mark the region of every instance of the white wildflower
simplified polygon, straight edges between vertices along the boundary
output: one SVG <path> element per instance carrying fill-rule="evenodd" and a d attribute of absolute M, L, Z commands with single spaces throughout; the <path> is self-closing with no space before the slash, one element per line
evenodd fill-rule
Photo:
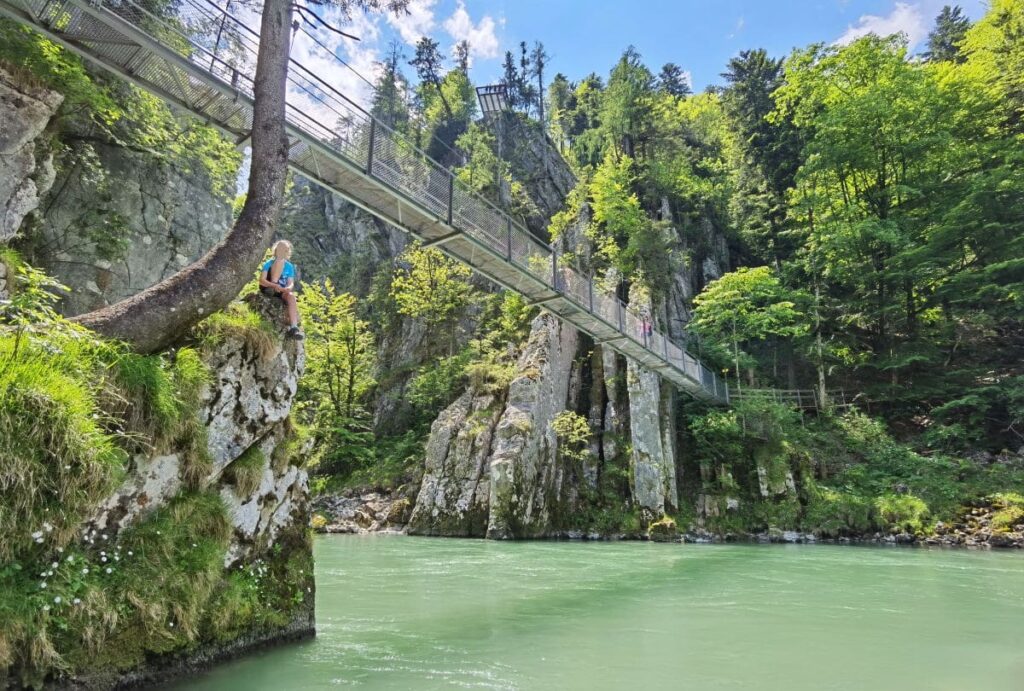
<path fill-rule="evenodd" d="M 113 573 L 113 569 L 109 567 L 107 567 L 105 571 L 106 571 L 107 574 L 111 574 Z"/>
<path fill-rule="evenodd" d="M 47 587 L 47 582 L 43 581 L 44 582 L 41 582 L 39 587 L 42 589 L 46 589 Z"/>
<path fill-rule="evenodd" d="M 55 596 L 54 599 L 54 603 L 56 604 L 60 604 L 62 601 L 62 597 L 60 596 Z"/>

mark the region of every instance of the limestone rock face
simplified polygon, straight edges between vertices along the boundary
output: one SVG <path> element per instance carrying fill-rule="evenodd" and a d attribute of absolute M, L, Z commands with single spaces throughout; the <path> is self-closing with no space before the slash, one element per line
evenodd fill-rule
<path fill-rule="evenodd" d="M 627 383 L 629 397 L 634 499 L 638 506 L 658 518 L 667 511 L 675 511 L 678 507 L 675 453 L 670 430 L 665 428 L 672 420 L 670 405 L 666 406 L 662 394 L 663 385 L 658 374 L 629 359 L 627 373 Z"/>
<path fill-rule="evenodd" d="M 25 216 L 37 208 L 41 197 L 48 191 L 54 180 L 52 153 L 41 136 L 64 99 L 62 95 L 42 88 L 27 86 L 12 73 L 0 67 L 0 243 L 6 243 L 16 235 Z"/>
<path fill-rule="evenodd" d="M 214 472 L 219 472 L 247 449 L 265 436 L 267 432 L 287 419 L 305 363 L 305 353 L 300 343 L 285 340 L 270 353 L 261 353 L 248 343 L 228 339 L 211 353 L 209 362 L 216 378 L 204 398 L 204 408 L 200 415 L 207 429 L 208 445 L 214 464 Z"/>
<path fill-rule="evenodd" d="M 486 533 L 489 506 L 491 450 L 502 401 L 489 393 L 476 394 L 471 390 L 466 392 L 439 415 L 432 425 L 426 448 L 424 475 L 409 524 L 410 532 L 429 535 L 480 536 Z"/>
<path fill-rule="evenodd" d="M 557 414 L 565 410 L 570 386 L 570 377 L 578 343 L 578 333 L 549 314 L 543 314 L 534 320 L 528 341 L 519 359 L 517 376 L 510 384 L 505 409 L 498 423 L 491 462 L 490 515 L 486 536 L 496 538 L 541 536 L 549 531 L 560 507 L 570 499 L 565 493 L 573 488 L 558 458 L 556 437 L 551 424 Z"/>
<path fill-rule="evenodd" d="M 576 178 L 566 162 L 534 122 L 525 122 L 515 113 L 506 113 L 501 122 L 501 158 L 510 164 L 514 177 L 523 185 L 536 210 L 530 213 L 526 219 L 528 228 L 542 237 L 546 237 L 546 229 L 551 217 L 563 208 L 567 195 L 576 185 Z"/>
<path fill-rule="evenodd" d="M 207 450 L 213 461 L 208 475 L 200 480 L 201 485 L 218 487 L 235 527 L 235 536 L 226 558 L 226 567 L 255 550 L 266 550 L 284 528 L 306 525 L 309 519 L 309 499 L 307 471 L 300 466 L 301 459 L 289 458 L 283 446 L 287 436 L 287 419 L 305 360 L 301 342 L 277 338 L 272 352 L 259 352 L 241 336 L 227 336 L 221 344 L 203 356 L 214 380 L 203 394 L 197 415 L 207 428 Z M 147 512 L 169 501 L 185 487 L 183 451 L 172 449 L 159 453 L 136 456 L 122 484 L 100 507 L 91 523 L 93 529 L 115 533 L 125 528 Z M 263 463 L 256 489 L 244 495 L 225 476 L 224 469 L 249 450 L 259 451 Z"/>
<path fill-rule="evenodd" d="M 551 422 L 565 407 L 577 345 L 578 333 L 544 313 L 532 322 L 530 336 L 516 364 L 516 374 L 504 397 L 488 392 L 467 391 L 441 414 L 433 424 L 426 450 L 425 472 L 409 525 L 410 533 L 493 537 L 538 537 L 551 532 L 575 482 L 559 460 Z"/>
<path fill-rule="evenodd" d="M 149 152 L 136 151 L 99 140 L 90 144 L 105 172 L 107 181 L 103 188 L 73 165 L 62 171 L 45 201 L 46 212 L 35 232 L 38 236 L 38 249 L 34 261 L 73 290 L 62 302 L 61 310 L 67 315 L 78 315 L 129 297 L 173 274 L 194 261 L 224 237 L 232 222 L 230 199 L 212 192 L 210 183 L 202 173 L 179 170 Z M 105 225 L 115 229 L 124 251 L 97 246 L 90 232 Z"/>

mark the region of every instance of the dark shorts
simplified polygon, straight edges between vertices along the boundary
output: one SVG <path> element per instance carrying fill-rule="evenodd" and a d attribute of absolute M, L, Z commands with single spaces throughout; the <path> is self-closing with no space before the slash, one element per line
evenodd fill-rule
<path fill-rule="evenodd" d="M 266 287 L 261 287 L 261 291 L 264 296 L 271 297 L 275 297 L 283 300 L 283 293 L 278 292 L 272 288 Z"/>

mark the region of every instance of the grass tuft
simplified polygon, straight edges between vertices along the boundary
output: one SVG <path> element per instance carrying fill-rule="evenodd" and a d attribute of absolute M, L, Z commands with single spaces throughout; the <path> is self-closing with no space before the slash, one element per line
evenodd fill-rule
<path fill-rule="evenodd" d="M 223 310 L 213 314 L 196 327 L 196 334 L 204 348 L 212 349 L 221 345 L 229 338 L 240 338 L 263 362 L 270 361 L 280 350 L 280 336 L 274 326 L 244 303 L 236 301 Z"/>
<path fill-rule="evenodd" d="M 233 484 L 236 494 L 240 497 L 250 496 L 258 489 L 268 463 L 265 455 L 257 443 L 248 448 L 245 452 L 229 464 L 224 472 L 224 477 Z"/>

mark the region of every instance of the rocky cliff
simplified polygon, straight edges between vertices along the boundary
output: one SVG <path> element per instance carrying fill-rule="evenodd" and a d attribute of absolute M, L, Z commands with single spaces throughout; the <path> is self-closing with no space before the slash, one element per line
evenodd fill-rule
<path fill-rule="evenodd" d="M 9 242 L 16 234 L 26 216 L 37 208 L 41 199 L 50 188 L 54 180 L 53 155 L 45 132 L 63 99 L 61 94 L 34 84 L 31 77 L 0 66 L 0 243 Z"/>
<path fill-rule="evenodd" d="M 85 176 L 76 161 L 64 166 L 40 207 L 32 241 L 32 260 L 73 290 L 63 301 L 62 312 L 70 316 L 90 311 L 126 298 L 173 274 L 205 253 L 224 236 L 232 222 L 230 198 L 211 191 L 209 182 L 202 173 L 182 170 L 147 152 L 100 140 L 90 143 L 89 151 L 103 171 L 100 177 Z M 73 137 L 76 133 L 66 132 L 65 137 Z"/>
<path fill-rule="evenodd" d="M 7 325 L 0 334 L 0 563 L 0 688 L 49 683 L 103 688 L 158 680 L 267 642 L 312 635 L 314 591 L 305 451 L 289 418 L 305 360 L 302 345 L 281 336 L 280 303 L 259 298 L 213 316 L 168 353 L 144 357 L 101 342 L 56 318 L 26 338 Z M 20 73 L 0 69 L 0 300 L 22 281 L 20 260 L 6 251 L 8 240 L 71 289 L 61 308 L 75 314 L 131 294 L 176 271 L 220 239 L 231 221 L 230 200 L 215 190 L 207 174 L 159 152 L 94 137 L 68 122 L 55 124 L 62 97 Z M 85 160 L 74 142 L 90 136 Z M 55 149 L 65 153 L 59 165 L 52 163 Z"/>
<path fill-rule="evenodd" d="M 506 390 L 467 390 L 433 424 L 426 446 L 423 478 L 409 525 L 410 532 L 423 534 L 486 536 L 496 538 L 549 536 L 569 533 L 623 531 L 626 525 L 608 526 L 593 514 L 620 511 L 605 498 L 616 477 L 626 475 L 629 505 L 638 513 L 641 527 L 679 509 L 676 427 L 676 393 L 653 372 L 603 347 L 544 313 L 533 321 L 527 342 L 519 348 L 515 377 Z M 510 117 L 504 124 L 504 147 L 516 181 L 523 185 L 536 209 L 526 220 L 535 233 L 546 238 L 547 220 L 561 209 L 576 180 L 558 152 L 528 124 Z M 657 320 L 679 338 L 689 317 L 689 299 L 700 286 L 724 270 L 724 242 L 707 226 L 701 229 L 708 249 L 696 264 L 698 275 L 684 266 L 678 266 L 664 301 L 655 310 Z M 589 460 L 581 464 L 559 451 L 554 425 L 556 417 L 568 411 L 582 416 L 589 426 Z M 585 205 L 561 240 L 564 249 L 584 256 L 589 252 L 583 231 L 590 218 Z M 687 252 L 688 229 L 669 227 L 681 253 Z M 666 202 L 662 220 L 672 221 Z"/>
<path fill-rule="evenodd" d="M 279 303 L 262 304 L 262 297 L 249 308 L 240 304 L 214 317 L 170 354 L 142 357 L 89 346 L 68 363 L 59 352 L 70 347 L 56 326 L 43 345 L 12 355 L 7 334 L 0 335 L 0 360 L 9 363 L 0 382 L 0 425 L 11 434 L 0 456 L 3 466 L 0 549 L 10 569 L 0 570 L 0 687 L 52 683 L 104 688 L 164 679 L 267 642 L 293 639 L 314 634 L 312 552 L 308 534 L 309 496 L 303 449 L 290 422 L 290 409 L 304 365 L 303 347 L 279 333 Z M 39 406 L 37 423 L 20 412 L 24 406 Z M 53 435 L 36 436 L 36 423 L 54 429 Z M 41 359 L 47 363 L 48 375 L 34 374 Z"/>

